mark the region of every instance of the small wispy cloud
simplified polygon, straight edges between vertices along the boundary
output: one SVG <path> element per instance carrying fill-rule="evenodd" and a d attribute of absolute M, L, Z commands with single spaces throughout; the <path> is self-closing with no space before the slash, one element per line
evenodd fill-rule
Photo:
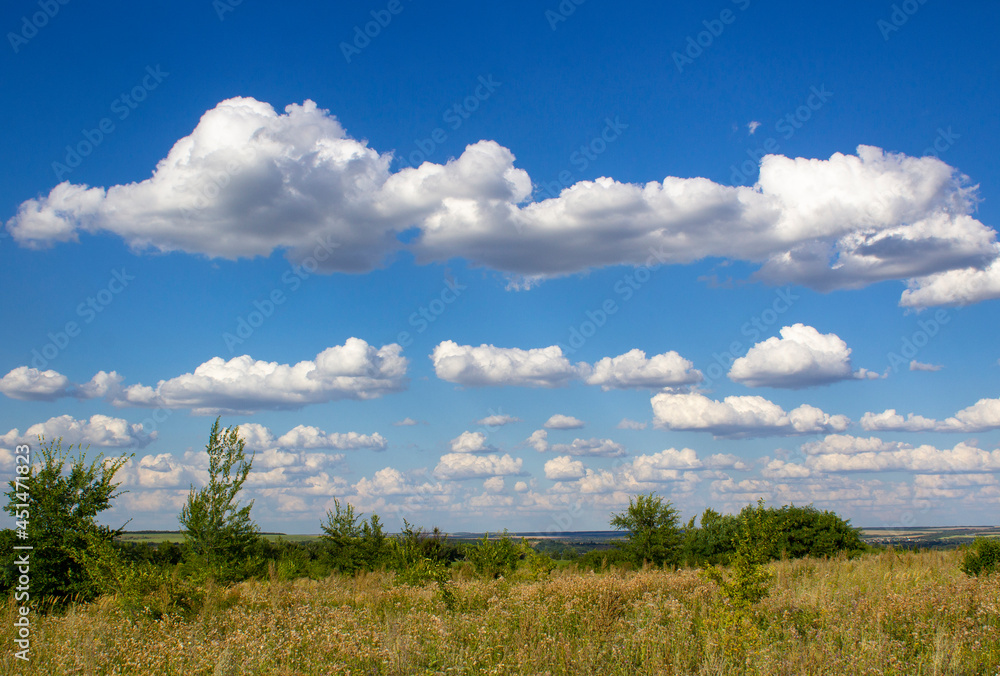
<path fill-rule="evenodd" d="M 756 131 L 761 125 L 760 121 L 753 120 L 755 121 L 750 121 L 747 125 L 748 130 L 750 135 L 753 135 Z"/>

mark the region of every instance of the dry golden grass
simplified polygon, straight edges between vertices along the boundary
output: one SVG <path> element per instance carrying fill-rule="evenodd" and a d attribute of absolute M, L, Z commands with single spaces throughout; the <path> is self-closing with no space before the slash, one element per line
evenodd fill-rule
<path fill-rule="evenodd" d="M 207 589 L 203 607 L 188 620 L 173 614 L 158 619 L 122 610 L 114 598 L 79 606 L 60 616 L 34 618 L 32 662 L 18 662 L 12 657 L 14 607 L 7 607 L 0 631 L 6 648 L 0 668 L 3 674 L 263 675 L 392 674 L 736 674 L 1000 674 L 1000 576 L 969 578 L 958 571 L 958 552 L 882 553 L 853 559 L 788 561 L 771 564 L 776 577 L 772 594 L 747 616 L 729 610 L 714 586 L 692 570 L 593 574 L 562 570 L 541 581 L 479 581 L 456 574 L 450 609 L 436 585 L 419 588 L 394 585 L 392 574 L 369 574 L 347 579 L 247 582 L 225 589 Z"/>

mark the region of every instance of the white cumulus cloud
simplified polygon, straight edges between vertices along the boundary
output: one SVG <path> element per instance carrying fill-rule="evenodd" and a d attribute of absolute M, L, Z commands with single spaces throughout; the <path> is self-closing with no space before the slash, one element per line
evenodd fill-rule
<path fill-rule="evenodd" d="M 147 432 L 141 423 L 132 424 L 123 419 L 96 414 L 87 419 L 76 419 L 69 415 L 53 417 L 46 421 L 32 425 L 22 434 L 15 428 L 0 437 L 0 443 L 11 445 L 21 443 L 36 444 L 40 435 L 48 442 L 62 437 L 64 448 L 71 444 L 79 444 L 118 448 L 144 448 L 157 438 L 157 431 Z"/>
<path fill-rule="evenodd" d="M 80 399 L 107 398 L 112 399 L 118 395 L 122 377 L 114 371 L 110 372 L 100 371 L 93 376 L 90 381 L 80 384 L 73 383 L 64 375 L 52 369 L 41 371 L 33 367 L 21 366 L 13 369 L 0 379 L 0 392 L 11 398 L 36 401 L 52 401 L 66 397 L 74 397 Z"/>
<path fill-rule="evenodd" d="M 485 344 L 478 347 L 457 344 L 449 340 L 438 344 L 434 349 L 431 356 L 436 375 L 440 379 L 466 386 L 507 386 L 556 387 L 564 385 L 580 376 L 584 364 L 572 365 L 558 346 L 524 350 L 517 348 L 500 348 Z"/>
<path fill-rule="evenodd" d="M 880 413 L 866 412 L 860 420 L 860 424 L 863 429 L 871 431 L 927 431 L 936 429 L 938 425 L 937 421 L 921 416 L 910 413 L 905 417 L 897 413 L 895 409 L 888 409 Z"/>
<path fill-rule="evenodd" d="M 584 381 L 592 385 L 600 385 L 603 390 L 637 388 L 661 389 L 697 383 L 703 379 L 701 372 L 693 368 L 693 364 L 673 350 L 647 358 L 645 351 L 634 349 L 624 354 L 613 358 L 605 357 L 593 365 L 590 375 Z"/>
<path fill-rule="evenodd" d="M 887 279 L 909 280 L 900 303 L 911 307 L 972 302 L 1000 296 L 996 231 L 973 218 L 977 195 L 968 178 L 935 157 L 911 157 L 861 145 L 854 154 L 835 153 L 828 159 L 763 156 L 756 186 L 725 186 L 704 178 L 667 177 L 638 184 L 620 182 L 608 177 L 580 181 L 547 200 L 531 202 L 532 180 L 525 171 L 514 166 L 514 153 L 492 141 L 478 141 L 449 162 L 390 171 L 390 157 L 349 136 L 335 117 L 311 101 L 290 105 L 280 114 L 267 103 L 246 97 L 227 99 L 205 113 L 190 135 L 178 140 L 148 179 L 106 188 L 60 183 L 44 196 L 24 201 L 5 227 L 22 246 L 42 247 L 78 239 L 81 233 L 111 233 L 138 250 L 180 251 L 230 259 L 269 255 L 279 249 L 295 262 L 311 258 L 324 270 L 362 272 L 384 265 L 394 252 L 405 248 L 422 264 L 459 258 L 528 280 L 576 273 L 609 265 L 684 264 L 711 256 L 759 264 L 757 277 L 772 282 L 798 283 L 817 289 L 855 288 Z M 415 226 L 417 235 L 404 244 L 397 235 Z"/>
<path fill-rule="evenodd" d="M 451 441 L 450 446 L 452 453 L 492 453 L 497 451 L 496 447 L 486 443 L 487 438 L 485 433 L 465 431 L 457 437 Z"/>
<path fill-rule="evenodd" d="M 577 438 L 568 444 L 554 444 L 548 449 L 552 452 L 572 456 L 619 457 L 626 455 L 625 448 L 620 444 L 610 439 L 593 438 L 589 439 L 581 439 Z"/>
<path fill-rule="evenodd" d="M 496 476 L 522 475 L 522 458 L 512 458 L 509 454 L 474 455 L 469 453 L 449 453 L 441 456 L 433 474 L 441 478 L 456 480 L 475 478 L 486 478 Z"/>
<path fill-rule="evenodd" d="M 322 403 L 342 399 L 370 399 L 405 389 L 407 364 L 399 345 L 392 344 L 377 348 L 358 338 L 348 338 L 344 345 L 331 347 L 319 353 L 314 360 L 299 362 L 293 365 L 255 360 L 246 354 L 227 361 L 217 357 L 198 366 L 193 372 L 160 381 L 155 388 L 139 384 L 125 387 L 115 404 L 122 405 L 171 408 L 190 408 L 197 414 L 225 412 L 248 413 L 263 410 L 293 410 L 315 403 Z"/>
<path fill-rule="evenodd" d="M 862 427 L 867 430 L 890 431 L 927 431 L 972 433 L 988 431 L 1000 428 L 1000 399 L 983 398 L 942 421 L 910 413 L 905 416 L 897 413 L 895 409 L 889 409 L 881 413 L 865 413 L 861 420 Z"/>
<path fill-rule="evenodd" d="M 699 393 L 676 394 L 660 392 L 651 399 L 655 426 L 674 430 L 701 431 L 711 432 L 716 437 L 741 437 L 809 434 L 842 431 L 850 424 L 850 420 L 844 415 L 830 415 L 815 407 L 802 405 L 788 412 L 772 402 L 760 396 L 730 396 L 721 401 L 713 400 Z"/>
<path fill-rule="evenodd" d="M 856 377 L 867 377 L 868 372 L 863 369 L 856 373 L 852 369 L 850 356 L 852 351 L 836 334 L 822 334 L 813 327 L 798 323 L 780 329 L 780 338 L 772 337 L 753 346 L 746 355 L 735 360 L 728 374 L 731 380 L 753 387 L 801 388 L 825 384 Z"/>
<path fill-rule="evenodd" d="M 571 429 L 578 429 L 584 427 L 585 423 L 577 418 L 561 414 L 553 414 L 543 425 L 544 428 L 549 429 L 566 430 Z"/>
<path fill-rule="evenodd" d="M 585 475 L 585 469 L 583 464 L 580 460 L 575 460 L 568 456 L 559 456 L 547 461 L 544 465 L 544 470 L 546 478 L 552 480 L 559 481 L 579 479 Z"/>

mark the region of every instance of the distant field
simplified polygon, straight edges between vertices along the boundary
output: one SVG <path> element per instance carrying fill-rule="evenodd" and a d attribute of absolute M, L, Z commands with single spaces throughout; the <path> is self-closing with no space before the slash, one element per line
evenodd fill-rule
<path fill-rule="evenodd" d="M 994 526 L 956 526 L 948 527 L 877 528 L 863 529 L 862 539 L 871 544 L 891 544 L 895 546 L 920 547 L 934 548 L 939 547 L 952 547 L 971 542 L 977 537 L 1000 538 L 1000 527 Z"/>
<path fill-rule="evenodd" d="M 125 532 L 117 539 L 127 542 L 159 543 L 164 542 L 182 543 L 184 539 L 183 533 L 176 531 L 144 531 L 140 532 Z M 279 539 L 294 542 L 305 542 L 319 539 L 320 535 L 268 533 L 260 534 L 267 539 L 273 541 Z"/>
<path fill-rule="evenodd" d="M 862 529 L 862 539 L 872 544 L 888 544 L 911 547 L 952 547 L 970 542 L 978 536 L 1000 538 L 1000 526 L 952 526 L 944 527 L 866 528 Z M 545 540 L 555 540 L 583 551 L 608 546 L 611 541 L 624 537 L 622 533 L 615 531 L 581 531 L 572 532 L 545 533 L 539 532 L 511 533 L 512 537 L 524 537 L 530 542 Z M 183 534 L 178 531 L 141 531 L 123 533 L 119 540 L 134 542 L 157 543 L 162 542 L 183 543 Z M 319 539 L 320 534 L 301 534 L 261 533 L 269 540 L 283 540 L 293 542 L 306 542 Z M 458 532 L 449 535 L 449 539 L 456 542 L 471 542 L 482 538 L 483 533 Z"/>

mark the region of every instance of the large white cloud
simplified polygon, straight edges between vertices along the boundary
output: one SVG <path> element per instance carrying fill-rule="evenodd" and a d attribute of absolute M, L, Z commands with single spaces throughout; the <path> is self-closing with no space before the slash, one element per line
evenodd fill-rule
<path fill-rule="evenodd" d="M 544 465 L 544 472 L 547 479 L 558 481 L 571 480 L 578 479 L 584 476 L 586 472 L 582 461 L 575 460 L 568 456 L 559 456 L 547 461 Z"/>
<path fill-rule="evenodd" d="M 702 460 L 694 450 L 687 448 L 679 450 L 672 448 L 650 455 L 640 455 L 629 461 L 619 463 L 611 469 L 592 470 L 568 455 L 556 457 L 545 464 L 546 477 L 559 482 L 553 487 L 553 491 L 564 493 L 577 491 L 583 494 L 603 494 L 620 493 L 626 504 L 629 496 L 641 492 L 662 492 L 665 484 L 670 484 L 670 493 L 686 493 L 692 491 L 703 478 L 717 478 L 727 476 L 718 470 L 725 469 L 747 470 L 750 466 L 735 456 L 718 453 Z"/>
<path fill-rule="evenodd" d="M 191 373 L 160 381 L 155 388 L 141 385 L 132 385 L 125 388 L 115 403 L 119 405 L 172 408 L 191 408 L 195 414 L 225 412 L 247 413 L 262 410 L 298 409 L 309 404 L 345 399 L 370 399 L 405 389 L 408 360 L 401 355 L 400 345 L 392 344 L 377 348 L 358 338 L 348 338 L 344 345 L 327 348 L 310 361 L 303 361 L 293 365 L 259 361 L 245 355 L 226 361 L 218 357 L 201 364 Z"/>
<path fill-rule="evenodd" d="M 698 456 L 697 452 L 689 448 L 680 449 L 670 448 L 651 455 L 641 455 L 635 458 L 632 463 L 633 468 L 647 467 L 662 470 L 730 469 L 746 470 L 750 467 L 736 456 L 729 454 L 714 454 L 703 460 Z"/>
<path fill-rule="evenodd" d="M 672 351 L 647 358 L 645 352 L 635 349 L 616 357 L 605 357 L 592 366 L 583 362 L 571 363 L 558 345 L 532 349 L 506 348 L 483 344 L 479 346 L 461 345 L 449 340 L 436 345 L 431 355 L 436 374 L 441 379 L 467 386 L 501 386 L 558 387 L 579 379 L 591 385 L 600 385 L 603 390 L 637 388 L 659 389 L 699 383 L 703 377 L 690 361 Z"/>
<path fill-rule="evenodd" d="M 842 339 L 835 334 L 822 334 L 813 327 L 798 323 L 780 329 L 780 338 L 772 337 L 751 347 L 746 355 L 735 360 L 728 375 L 731 380 L 752 387 L 800 388 L 831 383 L 841 380 L 864 376 L 863 371 L 855 374 L 851 365 L 851 350 Z"/>
<path fill-rule="evenodd" d="M 807 442 L 801 446 L 805 461 L 798 463 L 775 460 L 770 461 L 761 473 L 764 477 L 781 479 L 813 477 L 823 473 L 888 472 L 900 471 L 918 474 L 985 473 L 1000 471 L 1000 449 L 989 451 L 981 449 L 970 443 L 960 443 L 951 449 L 939 449 L 930 445 L 915 446 L 902 442 L 885 440 L 875 437 L 864 438 L 847 435 L 833 434 L 819 441 Z"/>
<path fill-rule="evenodd" d="M 807 456 L 830 454 L 846 455 L 862 453 L 872 453 L 892 451 L 900 449 L 900 443 L 888 441 L 875 437 L 866 438 L 843 434 L 831 434 L 821 440 L 806 442 L 800 447 Z"/>
<path fill-rule="evenodd" d="M 472 432 L 466 431 L 451 441 L 450 448 L 452 453 L 492 453 L 497 451 L 496 447 L 487 443 L 487 437 L 485 433 L 481 432 Z"/>
<path fill-rule="evenodd" d="M 437 378 L 467 386 L 504 386 L 555 387 L 567 384 L 579 376 L 584 365 L 572 365 L 558 346 L 525 350 L 517 348 L 499 348 L 485 344 L 478 347 L 457 344 L 449 340 L 438 344 L 434 349 L 431 356 Z"/>
<path fill-rule="evenodd" d="M 693 368 L 693 364 L 673 350 L 647 358 L 645 352 L 638 349 L 634 349 L 615 358 L 605 357 L 594 364 L 591 374 L 585 379 L 588 384 L 599 385 L 605 390 L 616 389 L 639 388 L 659 389 L 687 385 L 699 382 L 703 379 L 701 372 Z"/>
<path fill-rule="evenodd" d="M 435 475 L 442 478 L 453 479 L 486 478 L 494 476 L 522 475 L 522 458 L 512 458 L 509 454 L 499 455 L 475 455 L 468 453 L 449 453 L 442 456 L 434 470 Z"/>
<path fill-rule="evenodd" d="M 712 400 L 700 393 L 675 394 L 662 392 L 651 399 L 655 426 L 668 429 L 711 432 L 716 437 L 740 437 L 809 434 L 842 431 L 851 423 L 844 415 L 830 415 L 815 407 L 802 405 L 788 412 L 772 402 L 760 396 L 730 396 L 721 401 Z"/>
<path fill-rule="evenodd" d="M 1000 471 L 1000 450 L 987 451 L 966 443 L 959 443 L 954 448 L 942 450 L 929 445 L 914 447 L 901 443 L 893 450 L 853 453 L 828 453 L 811 456 L 806 461 L 807 466 L 814 471 L 831 472 L 864 472 L 905 471 L 917 473 L 990 473 Z"/>
<path fill-rule="evenodd" d="M 1000 298 L 1000 258 L 995 258 L 990 264 L 982 268 L 971 267 L 949 270 L 925 277 L 908 281 L 908 287 L 902 294 L 900 305 L 906 307 L 921 308 L 940 305 L 967 305 L 987 300 Z"/>
<path fill-rule="evenodd" d="M 64 449 L 70 444 L 78 444 L 117 448 L 143 448 L 157 438 L 157 431 L 146 431 L 141 423 L 132 424 L 123 419 L 96 414 L 87 419 L 76 419 L 69 415 L 53 417 L 46 421 L 32 425 L 22 434 L 15 428 L 0 437 L 0 445 L 12 445 L 21 443 L 36 444 L 40 435 L 48 442 L 62 437 Z"/>
<path fill-rule="evenodd" d="M 190 408 L 194 414 L 249 413 L 261 410 L 293 410 L 312 404 L 344 399 L 370 399 L 406 389 L 408 360 L 401 355 L 402 349 L 397 343 L 375 348 L 362 339 L 348 338 L 343 345 L 331 347 L 319 353 L 314 360 L 299 362 L 293 365 L 255 360 L 248 355 L 225 360 L 217 356 L 196 367 L 194 371 L 161 381 L 154 387 L 137 384 L 122 387 L 122 377 L 115 372 L 97 372 L 88 383 L 74 384 L 64 375 L 52 370 L 44 371 L 22 366 L 14 369 L 0 380 L 0 391 L 12 398 L 50 401 L 63 397 L 87 399 L 103 397 L 115 405 L 171 409 Z"/>
<path fill-rule="evenodd" d="M 985 398 L 957 412 L 952 416 L 942 421 L 910 413 L 905 416 L 897 413 L 895 409 L 888 409 L 880 413 L 866 413 L 860 420 L 863 429 L 875 431 L 927 431 L 972 433 L 1000 429 L 1000 398 L 993 399 Z"/>
<path fill-rule="evenodd" d="M 321 429 L 313 426 L 298 425 L 279 437 L 275 437 L 271 429 L 256 423 L 245 423 L 238 426 L 240 435 L 244 440 L 248 449 L 261 450 L 271 448 L 294 449 L 298 450 L 315 449 L 350 450 L 364 449 L 385 450 L 389 444 L 380 433 L 360 434 L 355 432 L 339 433 L 328 433 Z"/>
<path fill-rule="evenodd" d="M 135 249 L 177 250 L 233 259 L 285 251 L 296 262 L 311 257 L 325 270 L 364 271 L 380 266 L 391 253 L 405 247 L 422 263 L 456 258 L 528 278 L 568 274 L 615 264 L 685 263 L 712 256 L 760 263 L 759 277 L 770 281 L 795 282 L 823 290 L 857 287 L 887 279 L 912 280 L 902 302 L 909 305 L 967 302 L 998 296 L 995 265 L 997 232 L 971 217 L 977 197 L 968 180 L 938 158 L 890 154 L 871 146 L 859 146 L 856 155 L 835 154 L 827 160 L 765 155 L 755 187 L 728 187 L 703 178 L 667 178 L 642 184 L 621 183 L 610 178 L 577 182 L 552 199 L 530 203 L 531 179 L 514 165 L 514 153 L 492 141 L 478 142 L 444 165 L 431 163 L 390 173 L 390 153 L 381 154 L 349 136 L 336 119 L 310 101 L 286 107 L 284 115 L 253 98 L 233 98 L 206 112 L 190 135 L 178 141 L 147 180 L 104 188 L 61 183 L 45 196 L 23 202 L 6 227 L 21 245 L 40 246 L 77 239 L 80 233 L 113 232 Z M 415 226 L 418 235 L 404 245 L 396 235 Z"/>
<path fill-rule="evenodd" d="M 413 473 L 407 473 L 391 467 L 386 467 L 374 473 L 371 479 L 364 477 L 354 485 L 355 492 L 360 496 L 368 498 L 390 496 L 430 495 L 443 493 L 445 489 L 440 483 L 432 483 L 428 481 L 420 481 L 418 476 Z"/>
<path fill-rule="evenodd" d="M 959 411 L 953 416 L 948 418 L 941 424 L 939 429 L 946 431 L 969 432 L 980 432 L 1000 428 L 1000 398 L 991 399 L 983 398 L 974 404 Z"/>
<path fill-rule="evenodd" d="M 75 397 L 81 399 L 89 399 L 105 397 L 114 398 L 119 393 L 122 377 L 115 372 L 98 371 L 87 383 L 79 384 L 71 383 L 68 377 L 52 369 L 42 371 L 33 367 L 21 366 L 13 369 L 0 379 L 0 392 L 11 398 L 24 400 L 43 401 L 52 401 L 65 397 Z"/>
<path fill-rule="evenodd" d="M 932 419 L 910 413 L 905 417 L 897 413 L 895 409 L 888 409 L 880 413 L 866 412 L 860 420 L 860 424 L 863 429 L 871 431 L 927 431 L 936 429 L 940 423 Z"/>

